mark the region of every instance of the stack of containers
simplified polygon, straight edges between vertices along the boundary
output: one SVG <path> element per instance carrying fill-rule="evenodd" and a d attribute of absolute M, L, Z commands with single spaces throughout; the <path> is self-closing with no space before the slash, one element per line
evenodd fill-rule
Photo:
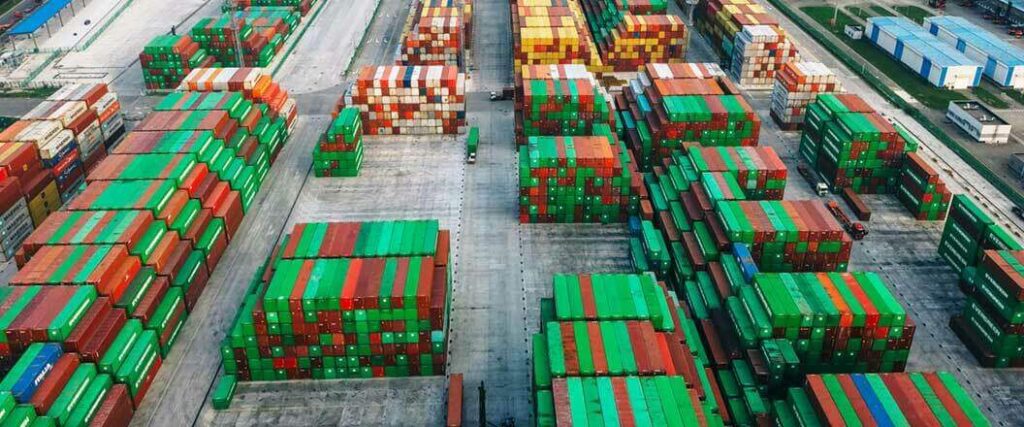
<path fill-rule="evenodd" d="M 22 120 L 30 122 L 29 126 L 14 139 L 23 142 L 33 142 L 38 150 L 44 167 L 48 168 L 53 175 L 62 200 L 67 201 L 79 188 L 84 176 L 84 166 L 82 162 L 82 152 L 73 130 L 68 127 L 74 123 L 78 129 L 84 133 L 84 128 L 77 124 L 82 121 L 82 117 L 91 117 L 90 112 L 85 103 L 80 101 L 62 102 L 44 101 L 23 116 Z M 83 142 L 88 142 L 94 151 L 97 145 L 102 145 L 102 139 L 97 128 L 92 126 L 89 138 L 83 138 Z"/>
<path fill-rule="evenodd" d="M 296 225 L 257 275 L 222 348 L 225 372 L 241 380 L 330 379 L 443 374 L 445 370 L 451 285 L 450 254 L 450 231 L 440 229 L 437 220 L 349 223 L 301 223 Z"/>
<path fill-rule="evenodd" d="M 843 93 L 841 83 L 831 69 L 821 63 L 815 62 L 794 62 L 784 64 L 776 74 L 771 99 L 771 116 L 783 130 L 799 130 L 803 124 L 807 105 L 814 101 L 818 94 Z"/>
<path fill-rule="evenodd" d="M 625 222 L 628 216 L 637 212 L 639 200 L 639 176 L 625 148 L 607 128 L 596 136 L 578 136 L 530 137 L 526 146 L 520 147 L 520 223 L 551 222 L 598 222 L 602 223 Z"/>
<path fill-rule="evenodd" d="M 51 213 L 60 208 L 62 201 L 51 171 L 44 167 L 37 148 L 33 143 L 25 142 L 12 143 L 7 141 L 13 140 L 20 132 L 30 126 L 32 122 L 19 121 L 0 133 L 0 159 L 0 182 L 14 180 L 14 184 L 8 183 L 7 185 L 17 185 L 27 204 L 29 213 L 33 226 L 38 226 Z M 16 200 L 11 203 L 16 204 Z"/>
<path fill-rule="evenodd" d="M 194 305 L 244 215 L 242 192 L 254 180 L 251 166 L 244 164 L 241 152 L 224 146 L 240 133 L 249 132 L 261 145 L 256 127 L 287 129 L 278 98 L 285 95 L 272 83 L 247 80 L 254 70 L 235 70 L 223 85 L 197 78 L 192 81 L 204 93 L 169 96 L 160 107 L 131 132 L 89 176 L 88 189 L 57 214 L 50 216 L 27 240 L 17 258 L 21 267 L 0 295 L 0 330 L 5 331 L 0 350 L 16 358 L 29 343 L 44 341 L 60 342 L 65 352 L 76 352 L 90 370 L 77 380 L 77 368 L 63 368 L 70 372 L 49 388 L 56 395 L 79 396 L 84 386 L 101 372 L 126 387 L 123 392 L 107 393 L 121 401 L 97 403 L 85 419 L 110 417 L 125 410 L 124 399 L 130 399 L 130 407 L 138 407 Z M 154 117 L 179 112 L 184 115 L 217 113 L 217 118 L 163 120 Z M 54 403 L 62 425 L 75 414 L 75 405 Z M 245 102 L 228 103 L 234 97 L 218 92 L 236 86 Z M 256 80 L 270 78 L 258 71 Z"/>
<path fill-rule="evenodd" d="M 456 6 L 454 0 L 428 0 L 424 2 L 416 1 L 413 7 L 412 17 L 413 21 L 411 27 L 405 32 L 397 64 L 410 66 L 417 65 L 442 65 L 461 66 L 462 62 L 463 36 L 463 23 L 462 9 Z"/>
<path fill-rule="evenodd" d="M 361 166 L 363 153 L 362 136 L 362 125 L 358 109 L 351 107 L 345 107 L 335 115 L 334 119 L 321 138 L 313 153 L 313 166 L 315 177 L 346 177 L 357 176 Z"/>
<path fill-rule="evenodd" d="M 709 367 L 704 346 L 696 335 L 696 327 L 672 295 L 650 273 L 638 274 L 555 275 L 552 300 L 541 300 L 541 332 L 533 336 L 533 389 L 536 399 L 535 415 L 539 425 L 569 425 L 586 424 L 588 417 L 621 420 L 627 424 L 647 425 L 717 425 L 727 418 L 714 376 Z"/>
<path fill-rule="evenodd" d="M 897 192 L 898 198 L 917 220 L 944 220 L 952 198 L 952 194 L 936 171 L 917 153 L 911 152 L 906 155 Z"/>
<path fill-rule="evenodd" d="M 746 244 L 761 271 L 770 272 L 811 271 L 846 271 L 852 247 L 852 240 L 821 201 L 723 201 L 716 204 L 715 212 L 730 242 Z"/>
<path fill-rule="evenodd" d="M 787 169 L 772 147 L 708 147 L 690 146 L 687 151 L 688 157 L 697 173 L 727 174 L 732 176 L 742 189 L 745 197 L 754 200 L 781 200 L 784 194 L 787 175 Z"/>
<path fill-rule="evenodd" d="M 723 58 L 733 58 L 733 44 L 736 36 L 746 25 L 759 25 L 778 26 L 778 21 L 767 13 L 763 6 L 754 0 L 701 0 L 696 9 L 697 28 L 709 36 L 713 47 Z"/>
<path fill-rule="evenodd" d="M 226 0 L 224 7 L 225 10 L 243 10 L 258 6 L 287 7 L 299 12 L 304 17 L 311 9 L 316 0 Z"/>
<path fill-rule="evenodd" d="M 584 64 L 594 72 L 602 71 L 603 67 L 598 51 L 591 38 L 582 12 L 576 2 L 563 0 L 518 0 L 511 3 L 511 17 L 513 37 L 513 63 L 516 70 L 525 65 L 566 64 Z"/>
<path fill-rule="evenodd" d="M 804 387 L 787 389 L 785 400 L 777 400 L 773 406 L 781 425 L 899 425 L 935 425 L 986 426 L 990 423 L 966 390 L 961 387 L 953 375 L 947 372 L 916 372 L 910 373 L 862 374 L 834 374 L 808 375 Z"/>
<path fill-rule="evenodd" d="M 47 101 L 62 102 L 84 102 L 89 112 L 72 122 L 67 128 L 74 132 L 81 151 L 81 155 L 86 171 L 91 170 L 106 154 L 108 148 L 115 144 L 125 132 L 124 122 L 119 101 L 116 93 L 110 91 L 106 83 L 96 83 L 92 84 L 74 84 L 65 86 L 50 96 Z M 103 144 L 98 144 L 97 139 Z"/>
<path fill-rule="evenodd" d="M 162 35 L 156 37 L 146 45 L 140 56 L 144 80 L 147 90 L 167 90 L 176 88 L 183 78 L 196 68 L 211 67 L 216 64 L 216 59 L 208 54 L 205 50 L 188 35 Z"/>
<path fill-rule="evenodd" d="M 522 72 L 516 74 L 516 109 L 515 120 L 517 143 L 523 145 L 529 136 L 553 136 L 560 135 L 573 136 L 592 135 L 596 124 L 615 125 L 610 97 L 584 65 L 541 65 L 539 66 L 522 66 Z"/>
<path fill-rule="evenodd" d="M 463 0 L 462 12 L 464 37 L 463 44 L 464 49 L 472 49 L 473 22 L 473 0 Z"/>
<path fill-rule="evenodd" d="M 358 76 L 343 98 L 344 105 L 359 108 L 365 133 L 369 135 L 449 134 L 464 134 L 466 125 L 465 104 L 465 75 L 453 66 L 419 66 L 415 67 L 395 66 L 367 66 L 360 71 Z"/>
<path fill-rule="evenodd" d="M 758 339 L 785 339 L 792 343 L 804 372 L 879 372 L 902 371 L 906 364 L 915 328 L 904 309 L 877 273 L 759 273 L 754 277 L 753 286 L 757 301 L 742 299 L 745 309 L 732 314 L 744 317 L 736 325 L 750 324 Z"/>
<path fill-rule="evenodd" d="M 0 180 L 0 250 L 4 261 L 11 259 L 24 241 L 32 232 L 34 226 L 25 197 L 22 193 L 20 180 L 16 177 L 8 177 Z"/>
<path fill-rule="evenodd" d="M 611 0 L 586 0 L 581 3 L 604 64 L 615 71 L 634 72 L 649 62 L 681 62 L 684 56 L 686 41 L 686 30 L 683 21 L 675 15 L 665 14 L 667 3 L 663 0 L 637 3 Z"/>
<path fill-rule="evenodd" d="M 986 250 L 973 275 L 965 278 L 963 287 L 967 295 L 967 303 L 957 316 L 951 318 L 950 325 L 983 367 L 1024 367 L 1024 274 L 1024 251 Z"/>
<path fill-rule="evenodd" d="M 1015 46 L 992 33 L 960 17 L 952 16 L 933 16 L 924 19 L 923 25 L 928 31 L 939 39 L 952 45 L 967 57 L 980 64 L 984 64 L 983 74 L 999 86 L 1020 89 L 1024 89 L 1024 49 Z"/>
<path fill-rule="evenodd" d="M 927 30 L 907 18 L 899 17 L 874 17 L 868 19 L 866 31 L 871 43 L 886 52 L 932 84 L 937 87 L 956 90 L 967 89 L 979 85 L 983 74 L 982 62 L 969 58 L 935 36 Z"/>
<path fill-rule="evenodd" d="M 645 171 L 667 158 L 685 142 L 697 142 L 705 146 L 757 146 L 761 120 L 732 82 L 717 74 L 720 70 L 717 66 L 708 68 L 698 64 L 648 64 L 638 78 L 631 82 L 616 99 L 617 108 L 624 116 L 623 124 L 627 142 Z"/>
<path fill-rule="evenodd" d="M 145 395 L 161 363 L 161 357 L 156 332 L 149 330 L 144 332 L 139 320 L 127 318 L 124 310 L 113 306 L 108 298 L 96 295 L 95 289 L 89 286 L 66 286 L 54 287 L 20 286 L 6 289 L 0 296 L 3 306 L 3 351 L 6 374 L 0 384 L 0 397 L 5 408 L 4 423 L 16 423 L 36 417 L 55 425 L 126 425 Z"/>
<path fill-rule="evenodd" d="M 836 191 L 848 187 L 858 194 L 891 193 L 896 189 L 905 154 L 916 151 L 918 143 L 903 127 L 890 122 L 856 95 L 818 95 L 816 100 L 808 106 L 804 129 L 800 145 L 800 153 Z"/>
<path fill-rule="evenodd" d="M 971 269 L 981 261 L 985 250 L 1024 250 L 1023 246 L 965 195 L 959 194 L 953 196 L 947 220 L 944 226 L 940 240 L 938 250 L 939 255 L 945 259 L 954 270 L 967 276 L 973 276 Z"/>
<path fill-rule="evenodd" d="M 771 90 L 774 84 L 776 72 L 782 68 L 784 64 L 798 60 L 799 55 L 796 47 L 783 29 L 776 25 L 744 25 L 735 38 L 730 70 L 735 81 L 747 90 Z"/>
<path fill-rule="evenodd" d="M 210 55 L 216 58 L 217 62 L 224 66 L 231 67 L 244 66 L 263 67 L 268 66 L 283 46 L 284 40 L 298 25 L 300 14 L 287 7 L 259 7 L 237 12 L 228 12 L 217 18 L 203 18 L 191 30 L 192 38 Z M 240 56 L 236 51 L 239 46 L 242 50 Z M 240 57 L 243 64 L 237 63 Z"/>
<path fill-rule="evenodd" d="M 89 166 L 95 165 L 106 153 L 105 146 L 116 143 L 125 130 L 116 94 L 110 92 L 105 84 L 71 84 L 63 87 L 0 133 L 0 181 L 15 178 L 14 184 L 27 203 L 32 225 L 38 225 L 50 213 L 56 210 L 78 190 L 84 174 L 83 161 Z M 18 202 L 12 197 L 3 208 L 10 209 Z"/>

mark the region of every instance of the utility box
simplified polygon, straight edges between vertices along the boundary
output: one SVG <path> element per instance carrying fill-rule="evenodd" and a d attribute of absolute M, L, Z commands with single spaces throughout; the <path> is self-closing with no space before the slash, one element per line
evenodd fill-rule
<path fill-rule="evenodd" d="M 989 144 L 1003 144 L 1008 142 L 1012 126 L 983 105 L 975 101 L 950 101 L 946 117 L 978 142 Z"/>
<path fill-rule="evenodd" d="M 845 35 L 851 39 L 856 40 L 861 40 L 864 36 L 864 27 L 860 25 L 846 25 L 844 29 Z"/>

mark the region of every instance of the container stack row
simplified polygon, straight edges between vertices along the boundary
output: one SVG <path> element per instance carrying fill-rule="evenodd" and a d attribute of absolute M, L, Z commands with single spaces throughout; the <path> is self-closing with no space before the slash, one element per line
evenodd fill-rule
<path fill-rule="evenodd" d="M 353 106 L 359 109 L 365 134 L 372 135 L 460 134 L 465 132 L 466 124 L 465 75 L 454 66 L 368 66 L 361 69 L 355 81 L 345 94 L 343 100 L 345 106 Z"/>
<path fill-rule="evenodd" d="M 408 26 L 405 30 L 397 64 L 409 66 L 420 65 L 440 65 L 461 66 L 464 38 L 465 22 L 462 8 L 458 6 L 455 0 L 427 0 L 414 2 Z"/>
<path fill-rule="evenodd" d="M 757 146 L 761 120 L 733 83 L 721 74 L 721 69 L 714 65 L 700 64 L 648 64 L 636 79 L 632 80 L 616 100 L 616 106 L 623 118 L 624 133 L 627 144 L 634 152 L 644 171 L 658 165 L 686 142 L 697 142 L 704 146 Z"/>
<path fill-rule="evenodd" d="M 896 193 L 897 197 L 913 216 L 918 220 L 932 221 L 945 219 L 952 199 L 952 193 L 947 187 L 936 170 L 930 165 L 917 152 L 911 152 L 906 155 L 898 186 Z"/>
<path fill-rule="evenodd" d="M 31 404 L 32 416 L 52 416 L 58 425 L 126 425 L 143 398 L 225 250 L 236 233 L 248 205 L 246 193 L 260 185 L 266 170 L 287 136 L 289 112 L 281 108 L 295 103 L 260 69 L 216 69 L 214 73 L 231 75 L 223 81 L 203 78 L 205 70 L 188 79 L 194 89 L 168 95 L 87 177 L 87 189 L 43 222 L 27 239 L 16 257 L 20 268 L 0 294 L 0 364 L 12 368 L 8 374 L 29 378 L 28 387 L 12 391 L 18 404 Z M 57 356 L 52 365 L 36 363 L 38 346 L 49 346 Z M 24 372 L 42 366 L 46 369 L 26 377 Z"/>
<path fill-rule="evenodd" d="M 950 44 L 970 59 L 984 65 L 983 74 L 999 86 L 1020 89 L 1024 89 L 1024 50 L 1008 42 L 986 30 L 960 17 L 952 16 L 936 16 L 925 18 L 923 25 L 929 32 L 940 40 Z"/>
<path fill-rule="evenodd" d="M 747 293 L 739 293 L 744 310 L 730 311 L 730 316 L 740 320 L 735 323 L 736 333 L 745 348 L 756 348 L 758 341 L 771 338 L 789 340 L 800 362 L 800 368 L 805 372 L 881 372 L 902 371 L 905 367 L 916 327 L 903 308 L 877 273 L 759 273 L 753 280 L 754 299 Z"/>
<path fill-rule="evenodd" d="M 666 13 L 667 4 L 664 0 L 630 3 L 614 0 L 584 0 L 581 4 L 588 23 L 604 64 L 614 71 L 634 72 L 651 62 L 681 62 L 684 58 L 687 37 L 685 25 L 679 17 Z"/>
<path fill-rule="evenodd" d="M 451 283 L 450 250 L 451 235 L 435 220 L 349 223 L 298 223 L 276 249 L 264 267 L 259 270 L 222 347 L 225 373 L 244 381 L 389 377 L 440 375 L 445 372 Z"/>
<path fill-rule="evenodd" d="M 313 169 L 316 177 L 346 177 L 357 176 L 361 167 L 363 157 L 362 124 L 358 109 L 351 107 L 345 107 L 335 114 L 333 120 L 313 151 Z"/>
<path fill-rule="evenodd" d="M 150 90 L 168 90 L 175 89 L 184 77 L 194 69 L 214 66 L 217 62 L 216 58 L 212 56 L 204 49 L 189 35 L 162 35 L 153 39 L 145 46 L 140 58 L 145 86 Z"/>
<path fill-rule="evenodd" d="M 1024 250 L 1023 246 L 972 201 L 967 195 L 958 194 L 952 197 L 947 219 L 942 232 L 938 248 L 938 253 L 953 269 L 957 273 L 963 277 L 973 275 L 972 269 L 977 266 L 982 259 L 986 250 Z"/>
<path fill-rule="evenodd" d="M 792 388 L 786 391 L 785 398 L 772 402 L 781 426 L 804 425 L 809 422 L 817 422 L 823 425 L 959 425 L 987 426 L 989 421 L 951 373 L 941 372 L 928 372 L 871 374 L 838 374 L 808 375 L 802 388 Z"/>
<path fill-rule="evenodd" d="M 732 244 L 741 243 L 746 245 L 761 271 L 778 272 L 801 271 L 846 271 L 852 248 L 852 240 L 833 216 L 820 201 L 725 201 L 717 203 L 714 214 L 720 219 L 724 232 Z"/>
<path fill-rule="evenodd" d="M 733 45 L 732 61 L 730 67 L 731 76 L 742 87 L 749 90 L 772 90 L 775 80 L 775 75 L 785 64 L 799 60 L 798 48 L 779 25 L 743 25 L 741 31 L 736 34 Z"/>
<path fill-rule="evenodd" d="M 780 70 L 776 73 L 774 85 L 771 96 L 771 105 L 770 110 L 771 116 L 783 130 L 799 130 L 804 123 L 807 106 L 816 99 L 818 94 L 831 94 L 843 92 L 842 85 L 837 76 L 825 64 L 814 62 L 795 62 L 783 64 Z"/>
<path fill-rule="evenodd" d="M 758 200 L 782 200 L 784 193 L 788 169 L 772 147 L 711 147 L 689 146 L 686 152 L 695 172 L 699 173 L 703 179 L 705 174 L 718 175 L 728 174 L 742 191 L 745 199 Z"/>
<path fill-rule="evenodd" d="M 543 136 L 529 137 L 526 145 L 520 148 L 519 164 L 520 190 L 520 223 L 549 222 L 571 223 L 576 222 L 597 222 L 602 223 L 625 222 L 628 216 L 637 212 L 640 201 L 640 186 L 641 178 L 624 144 L 619 142 L 607 125 L 597 125 L 594 136 Z"/>
<path fill-rule="evenodd" d="M 586 424 L 587 419 L 615 419 L 639 425 L 715 425 L 723 422 L 719 415 L 723 403 L 712 389 L 713 375 L 707 364 L 704 346 L 695 334 L 696 327 L 685 311 L 679 309 L 677 300 L 650 273 L 642 274 L 601 274 L 555 275 L 553 282 L 553 298 L 541 300 L 541 331 L 533 336 L 533 389 L 536 404 L 535 414 L 539 426 Z"/>
<path fill-rule="evenodd" d="M 106 84 L 74 84 L 63 87 L 0 133 L 0 226 L 3 237 L 0 246 L 4 260 L 11 258 L 31 231 L 79 190 L 86 170 L 93 167 L 106 155 L 108 147 L 116 143 L 124 135 L 124 123 L 117 95 L 109 90 Z"/>
<path fill-rule="evenodd" d="M 1024 250 L 985 250 L 979 264 L 963 275 L 962 288 L 967 296 L 967 301 L 959 313 L 951 318 L 950 326 L 960 338 L 982 366 L 999 368 L 1024 366 L 1024 274 Z"/>
<path fill-rule="evenodd" d="M 299 12 L 303 17 L 310 11 L 317 0 L 226 0 L 224 7 L 227 10 L 243 10 L 247 8 L 260 6 L 281 7 L 288 7 Z"/>
<path fill-rule="evenodd" d="M 191 34 L 193 40 L 223 67 L 266 67 L 272 62 L 276 54 L 283 48 L 285 39 L 296 29 L 301 18 L 300 13 L 288 7 L 253 7 L 240 11 L 229 11 L 216 18 L 203 18 L 192 27 Z"/>
<path fill-rule="evenodd" d="M 907 18 L 906 17 L 874 17 L 867 20 L 866 34 L 870 42 L 896 59 L 936 87 L 958 90 L 971 88 L 979 84 L 982 77 L 982 63 L 969 58 L 925 29 Z"/>
<path fill-rule="evenodd" d="M 89 287 L 20 287 L 11 289 L 2 296 L 5 305 L 16 304 L 20 311 L 8 311 L 8 317 L 14 317 L 18 330 L 6 330 L 8 335 L 15 333 L 50 334 L 49 342 L 38 341 L 28 344 L 0 382 L 0 421 L 7 425 L 43 425 L 76 426 L 86 425 L 127 426 L 134 412 L 138 407 L 162 361 L 154 331 L 144 331 L 138 320 L 126 320 L 124 311 L 111 306 L 108 299 L 96 297 L 95 290 Z M 68 307 L 47 310 L 37 306 L 40 297 L 55 302 L 62 299 L 52 294 L 62 292 Z M 105 346 L 110 348 L 102 358 L 98 358 L 94 351 Z M 40 321 L 53 320 L 50 330 Z M 78 317 L 71 310 L 80 310 Z"/>
<path fill-rule="evenodd" d="M 527 138 L 533 136 L 578 136 L 593 135 L 595 125 L 602 124 L 615 126 L 615 119 L 610 96 L 599 84 L 592 74 L 582 65 L 571 65 L 551 65 L 523 66 L 520 73 L 516 75 L 515 125 L 518 145 L 525 144 Z"/>
<path fill-rule="evenodd" d="M 517 0 L 510 3 L 511 13 L 513 49 L 513 66 L 516 71 L 526 65 L 584 64 L 592 71 L 601 71 L 603 67 L 598 50 L 592 39 L 582 11 L 577 2 L 565 0 Z"/>
<path fill-rule="evenodd" d="M 758 2 L 754 0 L 701 0 L 695 10 L 696 27 L 710 38 L 712 46 L 721 57 L 733 59 L 735 37 L 742 31 L 744 26 L 753 25 L 763 25 L 777 27 L 779 22 L 767 13 L 764 7 Z"/>
<path fill-rule="evenodd" d="M 848 187 L 858 194 L 893 193 L 899 184 L 900 174 L 906 153 L 917 151 L 918 141 L 899 125 L 889 121 L 856 95 L 843 95 L 819 95 L 815 101 L 808 106 L 804 129 L 800 144 L 800 154 L 836 191 Z"/>

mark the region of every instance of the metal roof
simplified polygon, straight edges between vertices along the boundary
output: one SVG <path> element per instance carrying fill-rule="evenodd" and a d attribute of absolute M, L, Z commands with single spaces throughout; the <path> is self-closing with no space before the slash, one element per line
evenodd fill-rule
<path fill-rule="evenodd" d="M 1024 50 L 1017 47 L 999 38 L 990 32 L 960 17 L 943 16 L 926 18 L 924 22 L 926 26 L 930 24 L 949 32 L 967 45 L 973 46 L 987 54 L 991 59 L 1011 66 L 1024 65 Z"/>
<path fill-rule="evenodd" d="M 949 44 L 942 41 L 922 27 L 906 18 L 898 17 L 876 17 L 867 19 L 870 24 L 891 34 L 905 46 L 917 51 L 935 65 L 942 67 L 959 66 L 982 66 L 978 62 L 967 57 Z"/>
<path fill-rule="evenodd" d="M 38 8 L 31 14 L 23 19 L 7 33 L 11 35 L 19 35 L 32 34 L 69 4 L 73 0 L 49 0 Z"/>

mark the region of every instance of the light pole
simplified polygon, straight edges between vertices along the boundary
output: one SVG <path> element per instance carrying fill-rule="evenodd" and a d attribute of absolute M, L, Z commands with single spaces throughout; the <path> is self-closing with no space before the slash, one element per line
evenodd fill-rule
<path fill-rule="evenodd" d="M 238 20 L 238 15 L 239 11 L 237 9 L 232 11 L 231 18 L 231 24 L 232 28 L 235 32 L 234 37 L 235 53 L 236 59 L 236 63 L 238 67 L 244 67 L 242 54 L 241 49 L 241 43 L 240 39 L 241 35 L 241 24 Z"/>

